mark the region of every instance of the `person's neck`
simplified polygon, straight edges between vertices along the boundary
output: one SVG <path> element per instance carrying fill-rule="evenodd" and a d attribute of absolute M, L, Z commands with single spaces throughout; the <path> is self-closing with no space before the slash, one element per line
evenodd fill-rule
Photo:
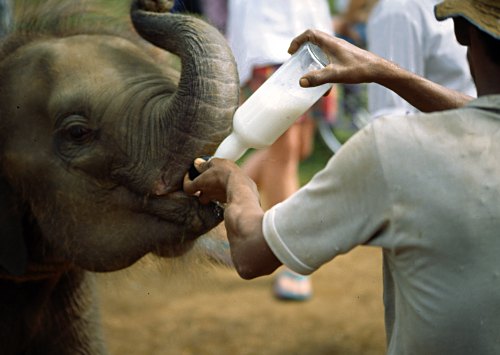
<path fill-rule="evenodd" d="M 469 63 L 471 63 L 471 71 L 476 85 L 478 96 L 482 96 L 500 94 L 500 81 L 497 79 L 500 78 L 500 64 L 496 63 L 488 54 L 483 41 L 480 40 L 478 30 L 474 28 L 471 34 L 471 43 L 468 49 L 468 55 Z"/>
<path fill-rule="evenodd" d="M 481 70 L 480 73 L 477 73 L 475 78 L 477 89 L 478 96 L 495 95 L 500 93 L 500 83 L 498 79 L 500 76 L 500 67 L 496 66 L 496 70 Z"/>
<path fill-rule="evenodd" d="M 474 76 L 476 84 L 478 96 L 482 96 L 500 94 L 500 80 L 498 80 L 500 77 L 500 65 L 494 62 L 484 51 L 482 55 L 476 56 L 475 60 L 477 61 L 478 67 L 475 71 Z"/>
<path fill-rule="evenodd" d="M 495 83 L 487 83 L 487 84 L 481 87 L 477 86 L 478 96 L 496 95 L 500 95 L 500 86 L 498 85 L 492 85 Z M 500 73 L 499 73 L 494 76 L 494 77 L 498 78 L 500 77 Z"/>

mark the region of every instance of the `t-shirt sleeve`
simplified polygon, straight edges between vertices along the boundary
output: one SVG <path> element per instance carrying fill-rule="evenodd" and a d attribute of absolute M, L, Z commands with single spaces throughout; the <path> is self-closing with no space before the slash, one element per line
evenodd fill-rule
<path fill-rule="evenodd" d="M 336 256 L 347 252 L 356 246 L 364 244 L 375 238 L 387 223 L 389 209 L 387 189 L 382 168 L 378 158 L 373 126 L 372 124 L 352 137 L 328 163 L 324 169 L 314 176 L 312 180 L 288 199 L 270 209 L 265 213 L 263 223 L 263 232 L 268 244 L 279 260 L 293 270 L 303 274 L 309 274 Z"/>

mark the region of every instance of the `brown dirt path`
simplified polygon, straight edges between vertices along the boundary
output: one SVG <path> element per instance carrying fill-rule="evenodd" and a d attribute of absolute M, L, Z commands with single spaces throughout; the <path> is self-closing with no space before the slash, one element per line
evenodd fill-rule
<path fill-rule="evenodd" d="M 264 277 L 250 281 L 241 280 L 234 271 L 221 266 L 209 266 L 192 255 L 160 265 L 155 261 L 147 259 L 124 271 L 99 276 L 98 281 L 100 286 L 104 329 L 110 352 L 114 355 L 205 354 L 229 355 L 334 354 L 383 354 L 385 350 L 385 341 L 383 317 L 380 249 L 361 247 L 346 255 L 339 257 L 313 274 L 314 297 L 306 303 L 292 303 L 275 300 L 271 294 L 272 277 Z"/>

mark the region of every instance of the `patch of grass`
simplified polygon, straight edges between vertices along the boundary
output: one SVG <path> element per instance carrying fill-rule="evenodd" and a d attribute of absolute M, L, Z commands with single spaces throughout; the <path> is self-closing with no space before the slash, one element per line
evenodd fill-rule
<path fill-rule="evenodd" d="M 316 133 L 314 144 L 314 148 L 312 154 L 306 159 L 300 163 L 299 170 L 299 181 L 301 186 L 305 184 L 319 171 L 324 168 L 326 164 L 333 154 L 320 137 L 318 133 Z"/>

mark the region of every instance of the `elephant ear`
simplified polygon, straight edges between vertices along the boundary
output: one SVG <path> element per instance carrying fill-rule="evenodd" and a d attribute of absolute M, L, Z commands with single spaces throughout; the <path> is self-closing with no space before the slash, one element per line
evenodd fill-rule
<path fill-rule="evenodd" d="M 14 207 L 14 195 L 10 186 L 1 176 L 0 178 L 0 267 L 13 275 L 20 275 L 25 272 L 27 264 L 27 253 L 26 246 L 24 241 L 22 223 L 22 218 L 20 214 Z"/>

